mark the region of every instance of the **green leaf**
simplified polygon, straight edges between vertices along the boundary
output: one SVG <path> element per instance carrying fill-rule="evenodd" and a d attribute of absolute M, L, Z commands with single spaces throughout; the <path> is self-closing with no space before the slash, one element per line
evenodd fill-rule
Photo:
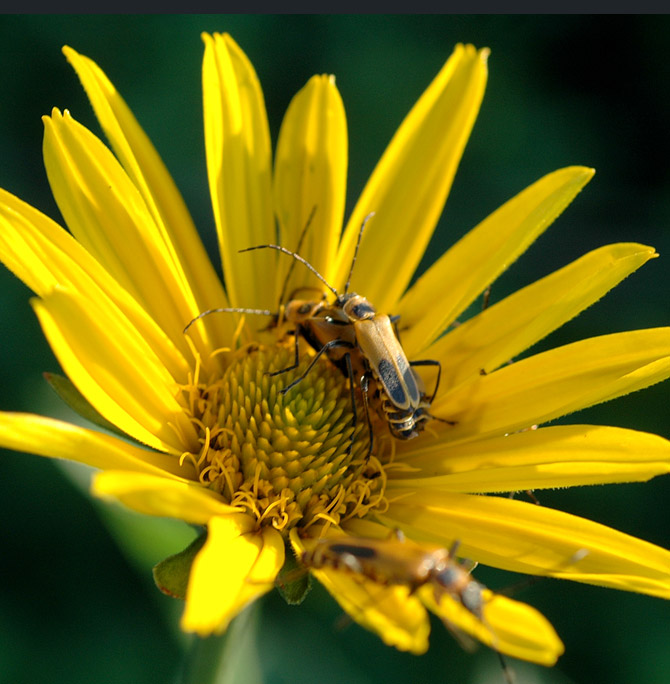
<path fill-rule="evenodd" d="M 206 541 L 207 534 L 205 532 L 198 537 L 185 549 L 177 554 L 170 556 L 153 567 L 153 574 L 156 585 L 163 593 L 173 597 L 182 599 L 186 598 L 186 592 L 192 564 L 196 556 Z"/>
<path fill-rule="evenodd" d="M 121 436 L 127 439 L 131 439 L 128 435 L 121 430 L 102 416 L 87 400 L 72 383 L 68 378 L 54 373 L 44 372 L 43 375 L 51 387 L 66 404 L 77 413 L 89 421 L 96 425 Z"/>
<path fill-rule="evenodd" d="M 276 583 L 277 589 L 288 605 L 300 605 L 308 594 L 312 587 L 311 576 L 302 565 L 299 564 L 292 550 L 287 549 L 284 565 L 277 576 Z"/>

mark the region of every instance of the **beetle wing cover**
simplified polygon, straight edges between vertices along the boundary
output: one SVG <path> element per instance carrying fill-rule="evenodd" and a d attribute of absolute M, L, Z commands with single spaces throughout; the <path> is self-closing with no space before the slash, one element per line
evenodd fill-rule
<path fill-rule="evenodd" d="M 421 397 L 413 372 L 387 315 L 377 315 L 372 319 L 356 322 L 354 326 L 358 345 L 374 373 L 381 383 L 391 402 L 400 410 L 405 410 L 418 407 Z"/>

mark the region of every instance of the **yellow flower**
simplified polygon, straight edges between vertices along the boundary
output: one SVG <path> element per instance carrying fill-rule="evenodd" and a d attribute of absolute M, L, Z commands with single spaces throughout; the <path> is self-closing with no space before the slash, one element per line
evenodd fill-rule
<path fill-rule="evenodd" d="M 426 551 L 460 542 L 459 556 L 501 568 L 670 597 L 670 552 L 599 524 L 497 493 L 562 486 L 644 480 L 670 471 L 670 444 L 659 436 L 592 424 L 533 428 L 571 412 L 653 384 L 670 375 L 670 329 L 653 329 L 601 336 L 507 363 L 599 298 L 656 254 L 652 248 L 632 243 L 605 245 L 456 326 L 468 306 L 549 226 L 591 178 L 593 170 L 574 166 L 550 173 L 517 195 L 468 233 L 410 285 L 435 227 L 484 93 L 487 51 L 460 44 L 402 123 L 369 180 L 342 234 L 347 160 L 347 131 L 343 105 L 332 76 L 314 76 L 294 98 L 283 121 L 272 170 L 270 139 L 261 89 L 251 63 L 228 35 L 206 35 L 203 80 L 207 168 L 226 288 L 218 279 L 172 179 L 120 95 L 95 63 L 67 47 L 64 52 L 81 79 L 114 153 L 65 111 L 45 117 L 44 159 L 51 188 L 71 234 L 11 194 L 0 190 L 0 259 L 38 295 L 32 302 L 48 341 L 69 379 L 51 382 L 90 419 L 123 435 L 86 429 L 35 415 L 0 413 L 0 446 L 99 467 L 92 490 L 146 514 L 173 517 L 207 528 L 207 536 L 157 570 L 163 589 L 187 598 L 181 627 L 202 636 L 223 631 L 244 606 L 273 588 L 290 547 L 298 555 L 334 533 L 381 540 L 397 529 Z M 301 345 L 298 369 L 271 375 L 292 365 L 294 342 L 284 325 L 229 313 L 204 315 L 184 333 L 184 327 L 206 309 L 232 307 L 279 311 L 281 293 L 317 288 L 314 275 L 285 255 L 266 249 L 239 255 L 240 248 L 277 242 L 293 250 L 313 213 L 300 253 L 341 292 L 350 269 L 362 220 L 372 211 L 354 268 L 351 290 L 365 295 L 380 312 L 399 315 L 403 346 L 409 359 L 439 360 L 443 376 L 427 427 L 412 441 L 395 440 L 377 416 L 372 416 L 375 446 L 370 455 L 366 420 L 355 420 L 346 377 L 325 357 L 285 396 L 280 391 L 304 372 L 315 353 Z M 327 564 L 311 569 L 353 618 L 396 647 L 421 654 L 428 646 L 427 608 L 502 652 L 551 665 L 563 649 L 548 621 L 530 607 L 485 591 L 482 621 L 449 595 L 439 601 L 428 585 L 411 592 L 409 582 L 393 584 Z M 186 589 L 180 588 L 184 567 L 191 568 Z"/>

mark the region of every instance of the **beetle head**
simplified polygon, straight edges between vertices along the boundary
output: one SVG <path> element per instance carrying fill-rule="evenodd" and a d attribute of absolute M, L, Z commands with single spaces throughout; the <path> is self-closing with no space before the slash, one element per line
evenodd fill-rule
<path fill-rule="evenodd" d="M 285 319 L 294 323 L 301 323 L 315 316 L 319 309 L 323 307 L 323 301 L 303 300 L 292 300 L 285 306 Z"/>
<path fill-rule="evenodd" d="M 342 307 L 349 320 L 353 323 L 374 318 L 377 312 L 367 299 L 354 293 L 343 296 Z"/>

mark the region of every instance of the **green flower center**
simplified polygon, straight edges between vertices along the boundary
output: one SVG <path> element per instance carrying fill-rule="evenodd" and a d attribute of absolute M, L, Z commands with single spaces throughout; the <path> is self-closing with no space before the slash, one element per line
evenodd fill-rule
<path fill-rule="evenodd" d="M 262 524 L 270 524 L 285 532 L 296 524 L 306 527 L 320 520 L 338 524 L 351 517 L 364 515 L 372 508 L 385 504 L 385 473 L 377 458 L 369 454 L 367 422 L 361 407 L 354 414 L 349 387 L 343 375 L 324 358 L 320 358 L 299 383 L 284 394 L 280 391 L 304 374 L 313 356 L 305 355 L 297 368 L 270 375 L 293 365 L 293 350 L 280 345 L 264 347 L 250 345 L 239 352 L 224 372 L 194 386 L 186 387 L 192 421 L 200 433 L 200 452 L 183 455 L 195 465 L 200 482 L 219 492 L 226 502 L 244 509 Z"/>

